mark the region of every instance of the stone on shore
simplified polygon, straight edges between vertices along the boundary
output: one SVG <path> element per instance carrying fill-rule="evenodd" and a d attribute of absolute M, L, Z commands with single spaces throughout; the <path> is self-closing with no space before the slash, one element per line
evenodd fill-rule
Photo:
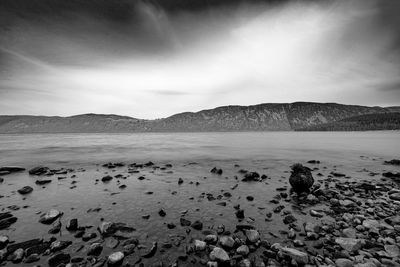
<path fill-rule="evenodd" d="M 108 260 L 107 261 L 109 266 L 116 266 L 121 264 L 124 259 L 124 253 L 123 253 L 119 251 L 113 253 L 108 256 Z"/>
<path fill-rule="evenodd" d="M 360 250 L 364 245 L 365 243 L 365 239 L 347 238 L 340 237 L 335 239 L 335 243 L 337 244 L 344 249 L 349 252 L 352 252 Z"/>
<path fill-rule="evenodd" d="M 307 253 L 303 252 L 293 248 L 283 247 L 281 247 L 280 250 L 283 254 L 289 257 L 294 260 L 299 264 L 306 264 L 309 262 L 308 255 Z"/>
<path fill-rule="evenodd" d="M 211 252 L 209 256 L 212 261 L 216 261 L 215 260 L 219 262 L 226 262 L 230 260 L 230 258 L 227 252 L 221 248 L 217 247 L 215 247 Z"/>
<path fill-rule="evenodd" d="M 300 164 L 296 164 L 292 166 L 292 170 L 291 175 L 289 179 L 289 182 L 295 192 L 300 193 L 309 191 L 314 182 L 314 180 L 310 169 Z"/>
<path fill-rule="evenodd" d="M 25 186 L 23 187 L 19 189 L 18 188 L 18 193 L 22 194 L 23 195 L 31 193 L 33 190 L 33 188 L 29 186 Z"/>
<path fill-rule="evenodd" d="M 51 224 L 56 220 L 63 215 L 63 213 L 55 209 L 52 209 L 47 212 L 48 213 L 43 214 L 39 220 L 40 223 L 45 224 Z"/>

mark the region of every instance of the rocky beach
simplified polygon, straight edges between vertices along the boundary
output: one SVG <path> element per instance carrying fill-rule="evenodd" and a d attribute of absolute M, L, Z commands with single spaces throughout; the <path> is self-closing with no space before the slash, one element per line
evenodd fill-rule
<path fill-rule="evenodd" d="M 54 163 L 40 166 L 4 166 L 0 168 L 0 258 L 2 266 L 242 266 L 355 266 L 359 267 L 400 266 L 400 215 L 400 161 L 397 159 L 361 155 L 348 159 L 327 161 L 319 158 L 310 158 L 294 162 L 290 160 L 264 160 L 256 159 L 187 161 L 183 160 L 130 162 L 124 161 L 62 166 Z"/>

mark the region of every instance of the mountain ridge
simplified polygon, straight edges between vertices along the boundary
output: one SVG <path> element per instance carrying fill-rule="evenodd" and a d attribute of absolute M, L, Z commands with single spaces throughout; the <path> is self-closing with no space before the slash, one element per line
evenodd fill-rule
<path fill-rule="evenodd" d="M 222 106 L 211 109 L 206 109 L 195 112 L 185 112 L 174 114 L 165 118 L 150 120 L 112 114 L 97 114 L 93 113 L 81 114 L 66 117 L 56 116 L 10 115 L 0 115 L 0 133 L 99 133 L 108 132 L 112 133 L 125 132 L 180 132 L 213 131 L 291 131 L 342 120 L 348 118 L 367 114 L 400 112 L 400 106 L 383 107 L 375 106 L 347 105 L 335 103 L 301 102 L 291 103 L 264 103 L 248 106 L 234 105 Z"/>

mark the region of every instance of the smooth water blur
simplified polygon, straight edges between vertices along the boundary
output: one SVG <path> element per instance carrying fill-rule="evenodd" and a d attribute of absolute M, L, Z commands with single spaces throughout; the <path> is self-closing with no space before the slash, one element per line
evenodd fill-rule
<path fill-rule="evenodd" d="M 121 134 L 42 134 L 0 135 L 0 165 L 23 165 L 29 167 L 40 164 L 68 164 L 102 163 L 108 161 L 139 161 L 150 160 L 157 161 L 206 160 L 277 159 L 289 159 L 296 160 L 306 158 L 335 159 L 339 160 L 355 156 L 393 157 L 399 155 L 400 145 L 400 133 L 396 131 L 379 131 L 375 132 L 247 132 L 233 133 L 229 132 L 217 133 L 143 133 Z"/>

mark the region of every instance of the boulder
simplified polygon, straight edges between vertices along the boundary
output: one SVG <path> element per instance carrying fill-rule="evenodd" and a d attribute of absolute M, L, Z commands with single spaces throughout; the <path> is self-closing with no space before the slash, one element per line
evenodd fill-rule
<path fill-rule="evenodd" d="M 48 167 L 39 166 L 34 168 L 33 167 L 30 171 L 29 169 L 29 174 L 32 175 L 41 175 L 46 173 L 50 170 L 49 169 Z"/>
<path fill-rule="evenodd" d="M 349 252 L 354 252 L 359 250 L 364 246 L 365 242 L 365 240 L 364 239 L 346 238 L 340 237 L 335 239 L 335 243 L 337 244 L 344 249 Z"/>
<path fill-rule="evenodd" d="M 21 167 L 15 166 L 2 166 L 4 167 L 0 167 L 0 172 L 8 173 L 9 175 L 9 173 L 20 172 L 25 170 L 26 169 Z"/>
<path fill-rule="evenodd" d="M 310 169 L 300 164 L 296 164 L 292 166 L 292 170 L 291 175 L 289 179 L 289 182 L 295 192 L 301 193 L 302 192 L 308 192 L 314 182 L 314 178 L 313 177 Z"/>

